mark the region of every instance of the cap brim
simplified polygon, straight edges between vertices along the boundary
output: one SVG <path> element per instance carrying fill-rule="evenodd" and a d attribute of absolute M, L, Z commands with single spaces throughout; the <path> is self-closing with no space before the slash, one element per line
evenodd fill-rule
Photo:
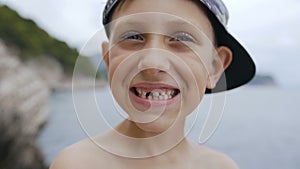
<path fill-rule="evenodd" d="M 232 89 L 236 88 L 245 84 L 249 82 L 255 75 L 256 69 L 255 64 L 249 54 L 243 46 L 230 34 L 222 27 L 218 27 L 221 28 L 217 30 L 221 36 L 218 40 L 222 46 L 226 46 L 230 48 L 232 52 L 233 56 L 233 57 L 232 61 L 230 65 L 224 72 L 222 76 L 214 89 L 207 89 L 205 93 L 214 93 Z"/>

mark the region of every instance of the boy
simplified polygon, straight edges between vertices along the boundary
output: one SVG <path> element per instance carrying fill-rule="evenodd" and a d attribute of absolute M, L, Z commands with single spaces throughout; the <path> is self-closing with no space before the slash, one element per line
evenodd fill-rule
<path fill-rule="evenodd" d="M 195 144 L 186 139 L 184 133 L 185 118 L 198 106 L 205 93 L 213 93 L 238 87 L 246 83 L 254 76 L 255 68 L 253 61 L 245 50 L 226 30 L 226 26 L 228 15 L 226 8 L 220 0 L 109 0 L 105 9 L 103 19 L 109 41 L 102 44 L 103 58 L 107 67 L 110 86 L 115 99 L 124 111 L 128 114 L 128 118 L 106 134 L 90 140 L 84 140 L 65 149 L 57 158 L 52 165 L 51 169 L 68 169 L 104 168 L 153 169 L 177 169 L 187 168 L 196 169 L 237 169 L 236 164 L 225 155 Z"/>

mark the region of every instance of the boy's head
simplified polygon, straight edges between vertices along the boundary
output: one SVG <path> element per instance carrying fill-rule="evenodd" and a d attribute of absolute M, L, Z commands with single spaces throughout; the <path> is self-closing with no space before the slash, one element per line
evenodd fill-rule
<path fill-rule="evenodd" d="M 199 103 L 204 93 L 217 92 L 237 87 L 249 81 L 254 74 L 254 65 L 249 55 L 239 43 L 228 34 L 225 28 L 228 16 L 226 9 L 222 1 L 194 0 L 109 0 L 105 9 L 103 19 L 109 39 L 109 43 L 103 43 L 103 54 L 108 70 L 110 83 L 114 96 L 120 105 L 138 125 L 141 129 L 155 133 L 163 131 L 171 125 L 178 116 L 190 113 Z M 225 81 L 223 73 L 227 67 Z"/>
<path fill-rule="evenodd" d="M 226 46 L 230 48 L 233 54 L 233 60 L 229 68 L 225 70 L 225 74 L 221 77 L 227 79 L 219 82 L 214 90 L 208 89 L 207 88 L 206 93 L 213 93 L 226 90 L 229 90 L 243 85 L 251 80 L 255 74 L 255 65 L 247 51 L 227 32 L 226 27 L 228 23 L 229 18 L 229 14 L 227 9 L 224 3 L 220 0 L 182 0 L 185 1 L 192 1 L 196 5 L 203 11 L 210 22 L 211 27 L 212 25 L 213 36 L 212 43 L 216 46 Z M 121 8 L 126 8 L 131 1 L 125 0 L 108 0 L 103 13 L 103 18 L 102 22 L 105 27 L 107 36 L 110 37 L 110 24 L 113 19 L 115 12 L 123 9 Z M 175 10 L 180 10 L 179 8 Z M 169 2 L 170 4 L 173 2 Z"/>

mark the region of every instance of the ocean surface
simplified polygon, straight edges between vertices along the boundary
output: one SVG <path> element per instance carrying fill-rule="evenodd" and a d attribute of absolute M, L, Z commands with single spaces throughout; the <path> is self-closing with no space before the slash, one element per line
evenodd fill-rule
<path fill-rule="evenodd" d="M 200 131 L 204 123 L 204 119 L 212 109 L 213 106 L 224 105 L 224 114 L 219 126 L 216 131 L 208 141 L 204 145 L 228 155 L 238 164 L 241 169 L 300 169 L 300 103 L 299 98 L 300 94 L 300 90 L 290 90 L 274 88 L 264 88 L 244 87 L 244 88 L 227 92 L 226 95 L 222 95 L 223 100 L 219 101 L 212 96 L 206 96 L 200 105 L 200 109 L 195 124 L 190 121 L 187 122 L 188 126 L 187 134 L 190 139 L 197 141 L 200 135 Z M 71 91 L 57 92 L 53 94 L 49 103 L 51 108 L 47 124 L 39 136 L 39 144 L 42 149 L 48 163 L 50 164 L 62 149 L 82 139 L 103 133 L 111 127 L 119 123 L 126 115 L 123 113 L 113 113 L 117 110 L 107 87 L 96 91 L 91 89 L 85 90 Z M 195 119 L 196 116 L 191 115 L 191 119 Z"/>

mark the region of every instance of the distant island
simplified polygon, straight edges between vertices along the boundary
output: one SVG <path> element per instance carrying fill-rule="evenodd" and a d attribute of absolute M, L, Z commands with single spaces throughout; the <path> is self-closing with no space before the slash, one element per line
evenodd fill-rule
<path fill-rule="evenodd" d="M 249 84 L 251 86 L 278 86 L 278 84 L 277 84 L 275 79 L 270 75 L 261 74 L 257 74 Z"/>

